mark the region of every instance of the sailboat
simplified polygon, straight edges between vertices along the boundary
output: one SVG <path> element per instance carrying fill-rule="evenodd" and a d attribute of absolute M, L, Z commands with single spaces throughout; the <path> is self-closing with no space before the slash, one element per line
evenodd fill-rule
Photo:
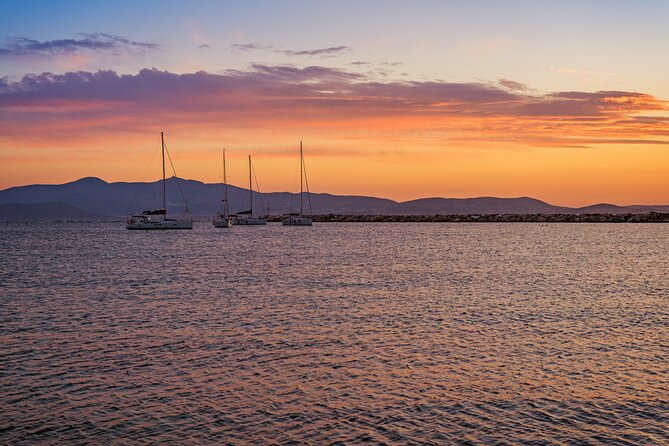
<path fill-rule="evenodd" d="M 303 179 L 306 179 L 306 173 L 304 167 L 304 159 L 303 154 L 302 141 L 300 141 L 300 209 L 299 213 L 290 213 L 287 218 L 282 221 L 283 226 L 312 226 L 313 222 L 312 218 L 304 215 L 303 208 L 303 197 L 304 193 L 303 188 Z M 306 182 L 307 188 L 307 197 L 309 197 L 308 182 Z M 311 213 L 311 204 L 310 199 L 309 200 L 310 215 Z"/>
<path fill-rule="evenodd" d="M 253 179 L 252 170 L 251 157 L 250 154 L 248 158 L 249 174 L 249 196 L 250 206 L 249 210 L 238 213 L 232 216 L 234 226 L 235 225 L 266 225 L 268 220 L 261 218 L 254 218 L 253 213 L 253 196 L 252 177 Z"/>
<path fill-rule="evenodd" d="M 166 189 L 165 166 L 165 153 L 166 149 L 164 139 L 164 132 L 161 132 L 162 168 L 162 209 L 144 211 L 140 214 L 130 216 L 127 220 L 126 228 L 130 230 L 156 230 L 179 229 L 192 229 L 193 226 L 192 219 L 176 219 L 167 217 L 166 206 Z M 186 210 L 188 213 L 188 207 L 182 192 L 182 197 L 186 206 Z M 177 182 L 176 172 L 174 172 Z"/>
<path fill-rule="evenodd" d="M 233 223 L 232 218 L 228 214 L 228 194 L 227 175 L 226 170 L 225 149 L 223 149 L 223 172 L 224 192 L 224 196 L 222 201 L 223 205 L 223 212 L 216 215 L 213 219 L 213 226 L 220 228 L 228 228 L 232 227 Z"/>

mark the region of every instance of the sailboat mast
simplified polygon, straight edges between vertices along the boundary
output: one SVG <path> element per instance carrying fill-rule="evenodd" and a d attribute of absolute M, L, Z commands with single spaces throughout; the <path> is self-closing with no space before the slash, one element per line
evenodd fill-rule
<path fill-rule="evenodd" d="M 225 153 L 226 151 L 227 150 L 223 149 L 223 163 L 224 185 L 224 214 L 227 218 L 228 214 L 228 186 L 227 182 L 226 163 Z"/>
<path fill-rule="evenodd" d="M 304 215 L 303 214 L 303 158 L 302 145 L 302 141 L 300 141 L 300 216 Z"/>
<path fill-rule="evenodd" d="M 248 158 L 249 170 L 249 186 L 250 202 L 250 206 L 251 218 L 253 218 L 253 202 L 252 197 L 253 199 L 252 188 L 252 174 L 251 161 L 251 157 L 249 154 Z"/>
<path fill-rule="evenodd" d="M 163 177 L 162 179 L 163 197 L 163 208 L 164 214 L 166 217 L 166 191 L 165 168 L 165 150 L 164 137 L 164 133 L 165 132 L 161 131 L 161 138 L 162 160 L 162 173 Z"/>

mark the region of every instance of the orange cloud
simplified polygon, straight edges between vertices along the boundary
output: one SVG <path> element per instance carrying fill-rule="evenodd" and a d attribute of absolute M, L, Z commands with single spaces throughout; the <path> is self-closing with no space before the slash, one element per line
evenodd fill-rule
<path fill-rule="evenodd" d="M 13 140 L 27 134 L 34 138 L 34 124 L 40 122 L 50 125 L 49 138 L 57 136 L 76 141 L 80 127 L 116 132 L 143 131 L 166 125 L 214 126 L 220 123 L 235 127 L 298 125 L 302 127 L 338 128 L 354 131 L 364 127 L 377 136 L 402 129 L 412 138 L 418 133 L 431 134 L 441 138 L 444 133 L 455 132 L 470 140 L 504 141 L 511 138 L 514 142 L 533 146 L 571 144 L 570 138 L 587 138 L 589 144 L 595 144 L 600 136 L 607 143 L 632 136 L 638 142 L 658 143 L 657 137 L 666 135 L 666 120 L 640 119 L 639 113 L 667 109 L 667 103 L 648 94 L 616 91 L 586 92 L 563 92 L 540 96 L 529 94 L 516 87 L 511 91 L 480 83 L 412 82 L 383 83 L 368 81 L 358 74 L 316 66 L 304 68 L 256 65 L 252 71 L 229 71 L 223 74 L 196 73 L 179 75 L 155 70 L 143 70 L 136 75 L 121 75 L 111 72 L 28 75 L 21 82 L 0 84 L 0 105 L 4 110 L 2 122 L 11 130 L 5 137 Z"/>
<path fill-rule="evenodd" d="M 94 174 L 92 167 L 117 179 L 138 179 L 146 148 L 154 145 L 158 130 L 169 129 L 169 143 L 180 149 L 181 174 L 205 180 L 218 180 L 216 157 L 222 144 L 231 149 L 231 161 L 251 151 L 263 156 L 273 167 L 264 169 L 259 160 L 258 170 L 263 172 L 270 188 L 285 189 L 280 172 L 292 169 L 290 157 L 299 138 L 307 141 L 314 169 L 325 182 L 322 190 L 349 192 L 349 184 L 360 192 L 382 188 L 398 198 L 414 198 L 433 185 L 445 195 L 454 189 L 489 195 L 508 193 L 531 194 L 516 180 L 511 181 L 496 165 L 530 180 L 543 161 L 566 166 L 565 160 L 550 160 L 551 152 L 540 153 L 536 150 L 567 149 L 574 162 L 601 163 L 605 160 L 580 156 L 587 147 L 623 148 L 616 154 L 628 164 L 642 150 L 652 154 L 644 162 L 663 163 L 669 142 L 669 117 L 656 115 L 669 109 L 667 102 L 645 93 L 619 91 L 535 93 L 528 87 L 506 79 L 500 87 L 486 83 L 410 82 L 377 82 L 354 72 L 317 66 L 305 67 L 255 65 L 248 71 L 231 70 L 218 74 L 202 72 L 181 74 L 145 69 L 134 75 L 122 75 L 109 71 L 30 75 L 17 82 L 0 81 L 0 160 L 14 166 L 7 182 L 30 182 L 29 158 L 35 163 L 49 155 L 77 164 L 81 176 Z M 66 149 L 96 150 L 94 159 L 84 159 Z M 342 187 L 342 169 L 356 174 Z M 534 186 L 548 195 L 559 190 Z M 593 173 L 603 166 L 587 163 Z M 667 197 L 665 192 L 649 196 Z"/>

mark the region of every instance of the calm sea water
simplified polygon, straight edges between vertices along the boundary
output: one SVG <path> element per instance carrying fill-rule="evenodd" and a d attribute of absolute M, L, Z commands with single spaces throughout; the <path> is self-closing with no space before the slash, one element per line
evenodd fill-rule
<path fill-rule="evenodd" d="M 669 444 L 669 225 L 583 224 L 322 224 L 309 228 L 272 226 L 215 229 L 205 222 L 186 232 L 127 232 L 121 223 L 1 223 L 0 232 L 0 443 L 7 444 L 453 444 Z"/>

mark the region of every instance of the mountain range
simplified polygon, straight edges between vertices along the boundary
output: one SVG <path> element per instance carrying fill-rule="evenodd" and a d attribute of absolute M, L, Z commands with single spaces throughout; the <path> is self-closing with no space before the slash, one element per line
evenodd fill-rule
<path fill-rule="evenodd" d="M 86 177 L 73 182 L 59 185 L 33 185 L 13 187 L 0 191 L 0 218 L 58 218 L 91 219 L 116 218 L 150 209 L 162 208 L 162 185 L 160 181 L 146 183 L 117 182 L 109 183 L 95 177 Z M 669 212 L 669 205 L 645 205 L 619 206 L 611 204 L 596 204 L 591 206 L 576 208 L 557 206 L 529 197 L 509 198 L 484 197 L 470 198 L 426 198 L 402 202 L 368 196 L 342 196 L 323 193 L 310 193 L 309 198 L 313 214 L 386 215 L 512 214 L 605 213 L 615 214 L 626 213 Z M 189 210 L 194 217 L 210 217 L 220 211 L 223 192 L 223 184 L 209 184 L 194 180 L 178 180 L 174 176 L 166 181 L 168 213 L 172 215 L 184 214 L 186 209 L 182 195 L 186 198 Z M 258 193 L 253 192 L 254 214 L 271 214 L 285 214 L 299 210 L 299 195 L 286 192 Z M 228 189 L 230 213 L 235 213 L 249 209 L 249 191 L 245 189 L 230 185 Z M 309 202 L 305 197 L 305 211 L 309 210 Z"/>

